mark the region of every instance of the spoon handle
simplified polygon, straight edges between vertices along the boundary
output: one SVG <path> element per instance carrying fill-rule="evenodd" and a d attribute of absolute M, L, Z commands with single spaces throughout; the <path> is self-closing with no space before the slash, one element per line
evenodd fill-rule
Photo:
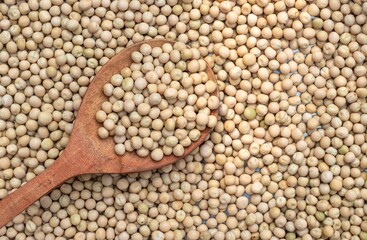
<path fill-rule="evenodd" d="M 63 154 L 59 158 L 55 163 L 46 170 L 26 184 L 6 197 L 2 200 L 0 200 L 0 229 L 4 226 L 24 210 L 31 205 L 36 201 L 56 187 L 68 179 L 74 176 L 79 175 L 77 173 Z"/>

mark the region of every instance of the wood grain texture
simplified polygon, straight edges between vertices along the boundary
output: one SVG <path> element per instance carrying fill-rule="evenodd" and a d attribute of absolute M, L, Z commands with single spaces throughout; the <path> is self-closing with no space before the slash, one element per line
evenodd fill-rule
<path fill-rule="evenodd" d="M 68 145 L 54 164 L 38 176 L 8 196 L 4 199 L 0 201 L 0 228 L 4 226 L 16 216 L 40 198 L 65 181 L 72 177 L 84 174 L 111 173 L 123 173 L 140 172 L 160 168 L 173 163 L 185 157 L 202 143 L 212 130 L 208 128 L 203 131 L 200 138 L 185 149 L 184 155 L 179 158 L 173 155 L 165 156 L 161 161 L 157 162 L 153 161 L 150 157 L 141 158 L 134 153 L 127 152 L 122 156 L 116 155 L 114 151 L 114 143 L 112 138 L 101 140 L 97 134 L 97 130 L 102 125 L 95 120 L 95 113 L 99 110 L 102 103 L 107 100 L 102 91 L 104 84 L 108 82 L 113 75 L 119 73 L 122 68 L 131 65 L 131 60 L 130 56 L 133 51 L 138 50 L 142 44 L 147 43 L 153 47 L 161 46 L 165 43 L 169 43 L 173 44 L 174 42 L 163 39 L 156 39 L 142 42 L 132 45 L 119 53 L 104 65 L 90 84 L 81 104 Z M 211 69 L 208 65 L 206 70 L 210 79 L 216 81 L 215 76 Z M 217 111 L 212 111 L 213 115 L 217 116 Z M 218 96 L 218 90 L 213 94 Z"/>

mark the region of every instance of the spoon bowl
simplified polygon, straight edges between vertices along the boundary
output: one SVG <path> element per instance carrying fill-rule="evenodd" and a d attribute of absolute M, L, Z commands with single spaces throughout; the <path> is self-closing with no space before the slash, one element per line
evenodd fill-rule
<path fill-rule="evenodd" d="M 97 130 L 102 125 L 95 120 L 95 113 L 100 110 L 101 104 L 108 99 L 103 93 L 103 87 L 105 83 L 109 82 L 112 76 L 120 72 L 123 67 L 128 67 L 132 63 L 131 56 L 132 52 L 138 51 L 141 45 L 146 43 L 154 47 L 159 47 L 166 43 L 173 43 L 175 42 L 163 39 L 157 39 L 140 42 L 130 46 L 123 50 L 107 62 L 100 70 L 90 84 L 77 113 L 77 117 L 68 144 L 56 162 L 42 173 L 2 200 L 0 202 L 0 229 L 4 226 L 16 216 L 40 198 L 65 181 L 73 177 L 85 174 L 98 174 L 102 173 L 107 174 L 123 174 L 157 169 L 173 163 L 186 156 L 200 145 L 210 133 L 211 129 L 207 128 L 203 131 L 199 139 L 184 149 L 184 156 L 178 157 L 172 155 L 166 156 L 160 161 L 155 161 L 149 156 L 143 158 L 138 156 L 135 152 L 127 152 L 121 156 L 115 154 L 113 137 L 101 140 L 97 134 Z M 215 76 L 211 68 L 207 66 L 206 71 L 210 80 L 215 81 Z M 218 111 L 212 111 L 211 114 L 216 116 Z M 214 94 L 218 96 L 218 88 Z"/>

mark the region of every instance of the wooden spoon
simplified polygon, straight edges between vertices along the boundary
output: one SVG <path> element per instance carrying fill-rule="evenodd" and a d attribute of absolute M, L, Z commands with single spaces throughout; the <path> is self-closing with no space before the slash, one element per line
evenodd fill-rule
<path fill-rule="evenodd" d="M 173 44 L 174 42 L 163 39 L 155 39 L 141 42 L 133 45 L 123 50 L 110 60 L 100 70 L 88 88 L 81 105 L 74 125 L 73 132 L 65 149 L 55 163 L 42 173 L 2 200 L 0 202 L 0 228 L 4 226 L 16 216 L 40 198 L 68 179 L 82 174 L 117 173 L 123 174 L 134 172 L 140 172 L 159 168 L 173 163 L 186 156 L 201 144 L 212 130 L 207 128 L 203 131 L 200 138 L 185 149 L 183 157 L 177 157 L 173 155 L 166 156 L 159 162 L 154 161 L 149 157 L 142 158 L 138 156 L 133 152 L 127 152 L 122 156 L 116 155 L 114 151 L 114 143 L 112 137 L 104 140 L 100 139 L 97 134 L 97 129 L 102 125 L 95 120 L 95 114 L 100 108 L 102 103 L 107 99 L 102 90 L 105 83 L 109 82 L 112 75 L 119 73 L 122 68 L 131 65 L 131 53 L 138 50 L 142 44 L 146 43 L 154 47 L 162 46 L 165 42 Z M 211 68 L 207 66 L 206 71 L 210 79 L 215 81 L 215 76 Z M 217 115 L 217 111 L 212 111 L 212 115 Z M 213 94 L 218 95 L 218 90 Z"/>

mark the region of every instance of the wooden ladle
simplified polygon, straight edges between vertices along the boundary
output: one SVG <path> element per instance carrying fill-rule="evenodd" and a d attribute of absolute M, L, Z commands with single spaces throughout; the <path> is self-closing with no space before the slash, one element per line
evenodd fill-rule
<path fill-rule="evenodd" d="M 97 129 L 102 125 L 95 120 L 95 113 L 100 109 L 101 105 L 107 98 L 103 93 L 103 87 L 105 83 L 109 82 L 112 75 L 119 73 L 123 67 L 128 67 L 131 63 L 131 53 L 138 50 L 142 44 L 146 43 L 154 47 L 162 46 L 165 42 L 173 44 L 174 42 L 163 39 L 155 39 L 141 42 L 130 46 L 123 50 L 110 60 L 100 70 L 88 88 L 81 105 L 78 111 L 72 134 L 65 149 L 55 163 L 42 173 L 2 200 L 0 202 L 0 229 L 4 226 L 16 216 L 40 198 L 65 181 L 73 177 L 84 174 L 115 173 L 126 174 L 124 173 L 140 172 L 159 168 L 173 163 L 186 156 L 201 144 L 212 130 L 207 128 L 203 131 L 200 138 L 185 149 L 183 157 L 177 157 L 173 155 L 166 156 L 159 162 L 154 161 L 149 157 L 142 158 L 138 156 L 133 152 L 128 152 L 122 156 L 116 155 L 114 151 L 114 143 L 112 138 L 103 140 L 98 137 Z M 215 81 L 215 77 L 211 68 L 207 66 L 206 71 L 210 80 Z M 212 111 L 212 115 L 217 115 L 217 111 Z M 218 89 L 214 94 L 218 95 Z"/>

